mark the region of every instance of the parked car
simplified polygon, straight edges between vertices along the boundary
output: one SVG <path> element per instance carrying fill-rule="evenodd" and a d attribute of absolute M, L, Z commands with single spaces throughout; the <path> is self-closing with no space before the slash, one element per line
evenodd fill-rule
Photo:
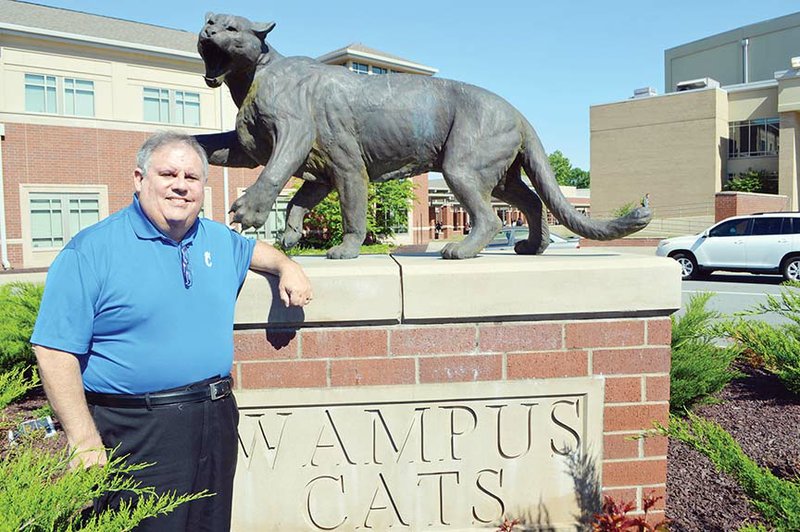
<path fill-rule="evenodd" d="M 780 273 L 786 280 L 800 280 L 800 212 L 779 212 L 775 213 L 760 213 L 729 218 L 720 222 L 699 234 L 665 239 L 658 244 L 656 255 L 674 258 L 680 265 L 683 279 L 701 278 L 717 270 L 758 273 Z"/>
<path fill-rule="evenodd" d="M 492 250 L 513 249 L 516 242 L 528 238 L 528 227 L 522 226 L 514 226 L 510 227 L 504 227 L 486 247 L 487 250 Z M 566 239 L 554 234 L 550 234 L 550 243 L 548 249 L 576 249 L 580 247 L 579 243 L 581 239 L 577 238 Z"/>

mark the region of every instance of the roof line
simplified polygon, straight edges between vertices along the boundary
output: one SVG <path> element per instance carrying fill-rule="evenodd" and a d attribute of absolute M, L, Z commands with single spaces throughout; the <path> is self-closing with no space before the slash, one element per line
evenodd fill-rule
<path fill-rule="evenodd" d="M 358 58 L 376 60 L 385 63 L 400 66 L 419 71 L 433 74 L 438 73 L 438 69 L 410 61 L 367 52 L 352 48 L 352 43 L 345 47 L 325 54 L 317 58 L 317 61 L 324 62 L 349 55 Z"/>
<path fill-rule="evenodd" d="M 148 52 L 160 55 L 175 56 L 188 59 L 200 59 L 199 53 L 195 52 L 189 52 L 168 48 L 104 38 L 45 29 L 0 22 L 0 32 L 23 34 L 33 34 L 45 39 L 76 41 L 102 46 L 130 49 L 140 52 Z"/>
<path fill-rule="evenodd" d="M 25 4 L 41 8 L 63 11 L 94 17 L 109 19 L 132 24 L 145 25 L 161 29 L 186 33 L 194 33 L 188 31 L 152 23 L 106 15 L 102 15 L 85 11 L 72 9 L 59 6 L 54 6 L 37 3 L 25 0 L 12 0 L 19 4 Z"/>

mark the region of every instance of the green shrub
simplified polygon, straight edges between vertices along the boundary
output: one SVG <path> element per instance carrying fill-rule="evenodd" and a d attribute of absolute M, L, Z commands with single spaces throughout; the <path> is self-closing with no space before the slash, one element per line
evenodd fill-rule
<path fill-rule="evenodd" d="M 628 202 L 612 210 L 612 218 L 621 218 L 634 211 L 638 206 L 636 202 Z"/>
<path fill-rule="evenodd" d="M 168 513 L 181 504 L 211 495 L 205 492 L 178 496 L 174 493 L 156 494 L 153 488 L 142 487 L 125 474 L 145 468 L 147 464 L 133 465 L 125 464 L 122 458 L 112 458 L 105 466 L 70 469 L 69 463 L 73 457 L 66 450 L 53 454 L 38 449 L 31 445 L 32 441 L 24 441 L 10 449 L 0 462 L 0 484 L 3 488 L 0 494 L 0 532 L 23 530 L 46 532 L 67 530 L 94 531 L 98 532 L 131 530 L 145 518 Z M 82 510 L 91 505 L 92 500 L 107 491 L 130 491 L 141 496 L 137 504 L 122 504 L 119 509 L 105 511 L 87 518 L 82 517 Z"/>
<path fill-rule="evenodd" d="M 680 318 L 672 317 L 672 363 L 670 373 L 670 383 L 671 387 L 670 408 L 671 412 L 680 414 L 699 402 L 705 401 L 720 390 L 733 379 L 743 375 L 730 367 L 740 352 L 738 346 L 721 347 L 715 344 L 714 321 L 720 318 L 720 314 L 716 311 L 706 309 L 706 305 L 713 293 L 701 293 L 693 296 L 687 305 L 685 314 Z"/>
<path fill-rule="evenodd" d="M 32 366 L 36 364 L 30 340 L 44 289 L 43 285 L 31 283 L 12 283 L 0 286 L 0 373 L 22 366 Z"/>
<path fill-rule="evenodd" d="M 722 329 L 731 339 L 738 343 L 745 354 L 751 361 L 777 376 L 788 389 L 796 394 L 800 394 L 800 293 L 795 289 L 800 288 L 799 282 L 788 282 L 778 297 L 769 294 L 766 302 L 759 304 L 742 315 L 762 315 L 773 312 L 791 321 L 780 325 L 771 325 L 763 321 L 738 319 L 727 323 Z"/>
<path fill-rule="evenodd" d="M 740 485 L 754 506 L 776 530 L 800 530 L 800 483 L 796 480 L 786 480 L 775 476 L 769 469 L 760 467 L 745 454 L 734 438 L 719 425 L 690 413 L 686 420 L 671 416 L 669 429 L 661 428 L 661 432 L 670 436 L 691 446 L 708 457 L 718 470 L 734 478 Z"/>
<path fill-rule="evenodd" d="M 760 173 L 751 169 L 746 172 L 737 174 L 736 176 L 727 181 L 723 187 L 724 190 L 728 191 L 751 192 L 762 192 L 763 188 L 763 179 Z"/>
<path fill-rule="evenodd" d="M 0 411 L 7 406 L 24 395 L 30 390 L 39 384 L 38 372 L 32 371 L 29 367 L 18 367 L 4 373 L 0 373 Z"/>

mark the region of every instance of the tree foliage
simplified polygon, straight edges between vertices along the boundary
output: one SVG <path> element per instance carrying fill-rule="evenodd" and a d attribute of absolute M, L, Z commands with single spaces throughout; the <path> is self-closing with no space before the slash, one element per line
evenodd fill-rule
<path fill-rule="evenodd" d="M 369 184 L 368 193 L 367 226 L 367 235 L 365 241 L 369 244 L 382 242 L 394 236 L 397 231 L 408 227 L 408 211 L 414 198 L 414 183 L 410 180 L 391 180 L 385 182 Z M 338 193 L 334 190 L 308 214 L 305 221 L 306 237 L 300 242 L 307 247 L 327 247 L 341 243 L 343 235 L 341 208 Z"/>
<path fill-rule="evenodd" d="M 565 186 L 574 186 L 578 188 L 589 188 L 590 182 L 590 173 L 577 167 L 573 167 L 570 161 L 560 150 L 556 150 L 548 156 L 550 165 L 559 184 Z"/>
<path fill-rule="evenodd" d="M 738 174 L 727 182 L 723 188 L 728 191 L 749 192 L 757 193 L 763 191 L 764 185 L 764 177 L 761 172 L 750 169 L 746 172 L 743 172 Z"/>
<path fill-rule="evenodd" d="M 31 283 L 10 283 L 0 286 L 0 371 L 6 371 L 19 367 L 31 366 L 35 364 L 35 359 L 30 340 L 44 289 L 44 285 Z"/>

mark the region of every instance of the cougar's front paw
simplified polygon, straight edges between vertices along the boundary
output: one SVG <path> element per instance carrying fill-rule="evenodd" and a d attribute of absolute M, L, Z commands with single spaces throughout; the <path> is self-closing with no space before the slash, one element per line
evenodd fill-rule
<path fill-rule="evenodd" d="M 252 227 L 257 228 L 263 226 L 266 222 L 270 212 L 270 208 L 259 189 L 251 187 L 245 191 L 244 195 L 237 199 L 232 205 L 229 212 L 232 213 L 231 221 L 241 224 L 243 230 Z"/>
<path fill-rule="evenodd" d="M 465 241 L 460 242 L 453 242 L 448 244 L 442 248 L 441 253 L 442 257 L 446 259 L 463 259 L 472 258 L 477 255 L 478 251 L 469 246 L 465 245 Z"/>
<path fill-rule="evenodd" d="M 340 244 L 329 249 L 326 254 L 328 259 L 351 259 L 355 258 L 359 256 L 360 248 L 359 246 L 356 247 L 348 246 L 344 244 Z"/>

